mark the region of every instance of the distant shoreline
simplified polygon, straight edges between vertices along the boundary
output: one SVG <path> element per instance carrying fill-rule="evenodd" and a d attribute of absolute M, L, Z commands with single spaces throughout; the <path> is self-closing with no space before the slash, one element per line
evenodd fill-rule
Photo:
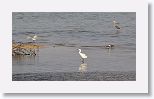
<path fill-rule="evenodd" d="M 101 72 L 53 72 L 37 73 L 24 73 L 16 74 L 12 74 L 12 81 L 136 81 L 136 71 L 103 71 Z"/>

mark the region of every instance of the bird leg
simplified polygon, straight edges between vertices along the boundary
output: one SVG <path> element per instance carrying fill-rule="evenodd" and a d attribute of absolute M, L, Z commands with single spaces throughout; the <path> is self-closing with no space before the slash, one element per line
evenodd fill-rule
<path fill-rule="evenodd" d="M 82 63 L 84 63 L 84 58 L 82 58 Z"/>

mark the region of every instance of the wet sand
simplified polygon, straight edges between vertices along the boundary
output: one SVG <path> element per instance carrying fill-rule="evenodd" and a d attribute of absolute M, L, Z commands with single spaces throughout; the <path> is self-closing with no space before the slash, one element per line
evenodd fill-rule
<path fill-rule="evenodd" d="M 134 71 L 125 71 L 127 72 L 119 71 L 105 71 L 101 72 L 54 72 L 38 73 L 29 73 L 13 74 L 12 76 L 12 80 L 15 81 L 136 81 L 136 72 Z"/>

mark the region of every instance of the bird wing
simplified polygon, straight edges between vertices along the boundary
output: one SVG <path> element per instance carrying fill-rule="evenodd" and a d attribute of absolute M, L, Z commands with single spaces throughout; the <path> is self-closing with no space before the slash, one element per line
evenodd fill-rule
<path fill-rule="evenodd" d="M 114 26 L 118 29 L 119 29 L 121 28 L 117 25 Z"/>
<path fill-rule="evenodd" d="M 37 35 L 33 35 L 35 36 L 32 38 L 36 39 L 37 37 Z"/>
<path fill-rule="evenodd" d="M 81 57 L 83 58 L 87 58 L 87 55 L 83 53 L 80 53 Z"/>

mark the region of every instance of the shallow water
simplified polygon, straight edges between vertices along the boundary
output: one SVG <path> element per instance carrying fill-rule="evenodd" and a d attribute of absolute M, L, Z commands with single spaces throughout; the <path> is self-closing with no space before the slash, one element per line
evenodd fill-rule
<path fill-rule="evenodd" d="M 80 12 L 73 13 L 69 12 L 69 13 L 64 12 L 56 13 L 13 13 L 12 18 L 12 37 L 14 41 L 21 42 L 29 42 L 26 35 L 32 35 L 37 34 L 39 39 L 35 42 L 47 46 L 46 48 L 39 49 L 39 50 L 36 56 L 13 56 L 12 61 L 13 67 L 12 69 L 13 73 L 22 73 L 45 72 L 65 72 L 88 71 L 136 71 L 136 14 L 132 12 L 133 13 L 106 13 L 96 12 L 78 13 Z M 77 48 L 81 48 L 83 52 L 87 54 L 88 59 L 86 59 L 84 64 L 82 64 L 78 52 Z M 118 33 L 114 28 L 112 23 L 113 17 L 116 17 L 116 21 L 120 22 L 121 29 Z M 111 44 L 115 45 L 113 49 L 105 49 L 103 46 L 107 44 Z"/>
<path fill-rule="evenodd" d="M 127 71 L 123 72 L 119 71 L 108 71 L 100 72 L 96 71 L 98 72 L 53 72 L 37 73 L 30 73 L 14 74 L 12 76 L 12 80 L 15 81 L 136 81 L 136 72 L 134 71 Z"/>

